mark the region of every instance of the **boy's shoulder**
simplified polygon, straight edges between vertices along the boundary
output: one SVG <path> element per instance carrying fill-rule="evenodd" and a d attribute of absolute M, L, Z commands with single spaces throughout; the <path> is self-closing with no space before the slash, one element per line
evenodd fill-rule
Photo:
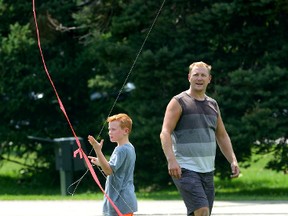
<path fill-rule="evenodd" d="M 131 150 L 135 151 L 134 150 L 134 146 L 130 143 L 126 143 L 128 144 L 121 145 L 116 147 L 115 150 L 120 152 L 121 151 L 125 152 Z"/>

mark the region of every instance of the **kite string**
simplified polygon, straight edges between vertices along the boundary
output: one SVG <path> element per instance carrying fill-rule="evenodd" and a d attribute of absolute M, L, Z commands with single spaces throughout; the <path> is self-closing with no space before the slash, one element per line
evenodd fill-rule
<path fill-rule="evenodd" d="M 141 54 L 146 43 L 149 37 L 151 32 L 154 27 L 159 16 L 165 4 L 166 0 L 163 0 L 161 5 L 157 12 L 157 13 L 152 23 L 138 52 L 126 77 L 124 81 L 112 106 L 107 116 L 107 118 L 109 117 L 114 109 L 115 105 L 116 105 L 119 98 L 122 93 L 129 78 L 132 73 L 140 55 Z M 74 195 L 79 185 L 84 177 L 87 174 L 87 170 L 81 177 L 70 185 L 69 188 L 73 185 L 77 184 L 76 185 L 72 193 L 68 192 L 73 196 Z M 97 136 L 98 139 L 101 135 L 107 122 L 105 121 L 102 125 L 102 126 Z M 104 177 L 106 178 L 105 174 L 102 171 L 99 167 L 98 168 Z M 93 148 L 92 148 L 88 155 L 91 155 Z"/>
<path fill-rule="evenodd" d="M 63 113 L 66 118 L 66 119 L 75 138 L 78 148 L 74 153 L 74 157 L 76 157 L 78 153 L 81 159 L 84 157 L 84 159 L 89 170 L 94 180 L 112 206 L 115 210 L 119 216 L 123 216 L 119 209 L 111 199 L 106 193 L 102 186 L 92 166 L 90 161 L 87 156 L 84 152 L 81 147 L 81 144 L 76 134 L 68 116 L 65 110 L 65 108 L 59 96 L 55 86 L 52 80 L 46 65 L 44 57 L 41 46 L 40 35 L 38 26 L 36 13 L 35 0 L 32 0 L 33 10 L 33 15 L 36 29 L 37 39 L 39 49 L 43 65 L 47 76 L 53 88 L 57 98 L 58 102 Z"/>
<path fill-rule="evenodd" d="M 133 71 L 137 61 L 139 57 L 142 52 L 147 40 L 148 40 L 149 37 L 151 32 L 154 27 L 159 16 L 163 8 L 166 1 L 167 0 L 163 0 L 163 1 L 159 9 L 158 10 L 156 15 L 149 29 L 147 34 L 146 35 L 144 40 L 138 52 L 126 77 L 124 81 L 123 82 L 122 86 L 119 91 L 117 96 L 107 116 L 107 118 L 110 116 L 115 106 L 118 101 L 119 98 L 122 93 L 132 72 Z M 106 124 L 106 122 L 104 122 L 100 131 L 97 137 L 100 137 L 104 128 Z"/>
<path fill-rule="evenodd" d="M 41 46 L 40 35 L 37 21 L 35 5 L 35 1 L 33 0 L 32 0 L 33 6 L 33 12 L 36 29 L 38 45 L 43 65 L 47 76 L 52 86 L 56 96 L 61 109 L 69 125 L 76 140 L 76 142 L 79 148 L 74 152 L 74 156 L 75 158 L 78 153 L 81 159 L 84 155 L 84 158 L 87 164 L 88 168 L 82 177 L 73 183 L 68 187 L 70 187 L 76 183 L 77 183 L 72 195 L 75 193 L 77 188 L 81 181 L 88 172 L 89 169 L 94 179 L 102 191 L 114 208 L 119 215 L 122 215 L 115 204 L 110 199 L 103 189 L 91 164 L 85 153 L 83 151 L 81 147 L 81 144 L 76 134 L 67 114 L 65 110 L 65 108 L 59 96 L 55 86 L 48 71 L 44 58 L 44 57 Z M 131 67 L 115 100 L 108 114 L 108 118 L 110 116 L 119 98 L 122 93 L 125 86 L 137 62 L 139 57 L 143 50 L 145 44 L 150 35 L 151 32 L 154 27 L 157 20 L 162 10 L 166 0 L 163 0 L 162 4 L 161 5 L 145 38 L 135 58 Z M 101 137 L 100 136 L 106 124 L 106 122 L 104 122 L 100 131 L 97 137 Z M 90 155 L 93 149 L 92 148 L 89 154 Z M 105 178 L 107 177 L 101 172 Z M 97 168 L 101 171 L 99 167 Z"/>

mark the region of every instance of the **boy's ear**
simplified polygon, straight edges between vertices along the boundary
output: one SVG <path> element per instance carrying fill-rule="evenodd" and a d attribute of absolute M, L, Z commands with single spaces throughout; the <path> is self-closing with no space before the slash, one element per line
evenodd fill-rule
<path fill-rule="evenodd" d="M 129 129 L 127 128 L 125 128 L 125 133 L 129 134 Z"/>

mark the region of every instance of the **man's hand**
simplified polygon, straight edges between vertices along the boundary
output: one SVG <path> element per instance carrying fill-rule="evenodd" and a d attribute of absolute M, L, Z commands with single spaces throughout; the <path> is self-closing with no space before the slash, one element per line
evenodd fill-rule
<path fill-rule="evenodd" d="M 237 162 L 233 162 L 231 163 L 231 167 L 232 175 L 229 177 L 233 178 L 235 178 L 239 177 L 240 173 L 240 170 Z"/>
<path fill-rule="evenodd" d="M 168 171 L 170 176 L 177 179 L 181 178 L 181 174 L 182 174 L 181 168 L 176 160 L 169 162 L 168 163 Z"/>

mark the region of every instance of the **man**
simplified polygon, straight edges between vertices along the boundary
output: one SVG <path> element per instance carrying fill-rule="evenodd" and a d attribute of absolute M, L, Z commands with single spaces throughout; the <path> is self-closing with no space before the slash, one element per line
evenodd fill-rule
<path fill-rule="evenodd" d="M 238 177 L 240 172 L 237 160 L 228 134 L 223 123 L 218 105 L 216 101 L 206 95 L 206 89 L 211 80 L 211 66 L 203 62 L 195 62 L 189 66 L 188 80 L 190 84 L 189 89 L 173 97 L 167 106 L 160 136 L 162 147 L 168 163 L 168 171 L 181 195 L 187 208 L 187 215 L 202 216 L 209 216 L 212 210 L 214 199 L 214 166 L 216 151 L 216 143 L 219 145 L 220 149 L 228 161 L 231 165 L 232 174 L 231 178 Z"/>

